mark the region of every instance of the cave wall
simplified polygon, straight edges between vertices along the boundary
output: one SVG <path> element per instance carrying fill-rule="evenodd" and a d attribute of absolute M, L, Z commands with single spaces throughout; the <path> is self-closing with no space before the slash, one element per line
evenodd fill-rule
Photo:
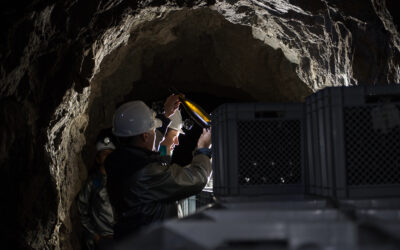
<path fill-rule="evenodd" d="M 307 1 L 285 0 L 264 1 L 258 0 L 236 0 L 206 1 L 183 0 L 167 1 L 154 0 L 134 1 L 112 0 L 69 0 L 65 1 L 38 0 L 5 3 L 1 9 L 0 80 L 0 160 L 1 190 L 3 222 L 0 227 L 3 240 L 21 248 L 48 249 L 77 249 L 76 213 L 74 199 L 86 177 L 91 154 L 89 149 L 80 154 L 86 144 L 91 145 L 100 127 L 110 125 L 110 118 L 117 104 L 131 98 L 163 98 L 168 84 L 174 83 L 184 91 L 210 91 L 247 100 L 275 101 L 280 100 L 290 101 L 301 100 L 306 94 L 326 86 L 366 84 L 388 84 L 400 82 L 400 37 L 398 32 L 399 16 L 395 14 L 394 1 L 375 0 L 367 1 L 313 0 Z M 186 67 L 184 73 L 175 70 L 169 78 L 164 75 L 171 71 L 169 63 Z M 188 65 L 180 63 L 181 58 L 188 58 Z M 200 78 L 205 89 L 196 84 Z M 189 44 L 195 45 L 191 52 Z M 181 50 L 179 54 L 170 51 Z M 202 63 L 195 63 L 200 58 Z"/>

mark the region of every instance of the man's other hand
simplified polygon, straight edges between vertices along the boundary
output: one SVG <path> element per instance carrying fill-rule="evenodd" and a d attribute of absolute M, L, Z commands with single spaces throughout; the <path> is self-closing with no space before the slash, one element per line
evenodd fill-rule
<path fill-rule="evenodd" d="M 211 144 L 211 129 L 205 129 L 204 127 L 203 132 L 200 136 L 198 140 L 197 147 L 198 148 L 209 148 Z"/>
<path fill-rule="evenodd" d="M 181 103 L 179 99 L 179 95 L 171 94 L 166 100 L 164 104 L 165 115 L 168 119 L 169 118 L 178 110 L 180 103 Z"/>

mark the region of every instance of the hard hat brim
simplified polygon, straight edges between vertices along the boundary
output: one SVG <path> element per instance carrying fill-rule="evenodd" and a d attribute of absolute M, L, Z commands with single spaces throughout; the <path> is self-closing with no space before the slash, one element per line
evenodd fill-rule
<path fill-rule="evenodd" d="M 168 129 L 170 129 L 175 130 L 179 132 L 179 134 L 181 134 L 185 135 L 185 132 L 180 128 L 181 129 L 177 129 L 169 127 Z"/>

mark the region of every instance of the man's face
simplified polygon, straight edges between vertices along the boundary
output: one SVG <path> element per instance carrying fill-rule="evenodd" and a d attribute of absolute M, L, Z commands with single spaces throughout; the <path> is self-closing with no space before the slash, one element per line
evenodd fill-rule
<path fill-rule="evenodd" d="M 179 132 L 176 130 L 172 129 L 168 129 L 165 139 L 161 144 L 161 145 L 165 146 L 167 151 L 167 155 L 172 155 L 175 146 L 179 145 Z"/>
<path fill-rule="evenodd" d="M 100 151 L 98 151 L 96 156 L 96 160 L 99 165 L 103 165 L 106 158 L 113 150 L 114 149 L 105 149 Z"/>

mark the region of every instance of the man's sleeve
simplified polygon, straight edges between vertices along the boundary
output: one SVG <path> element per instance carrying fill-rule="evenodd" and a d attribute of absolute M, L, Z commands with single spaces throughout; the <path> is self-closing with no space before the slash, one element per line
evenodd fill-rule
<path fill-rule="evenodd" d="M 207 184 L 208 178 L 211 172 L 211 162 L 209 157 L 204 154 L 198 154 L 193 157 L 192 163 L 184 167 L 175 164 L 163 166 L 159 164 L 153 164 L 143 169 L 143 175 L 140 181 L 146 189 L 146 191 L 143 195 L 144 200 L 179 200 L 199 193 L 204 187 Z"/>
<path fill-rule="evenodd" d="M 86 183 L 86 184 L 80 192 L 78 196 L 77 202 L 77 206 L 79 211 L 81 222 L 83 226 L 92 236 L 96 235 L 95 228 L 92 221 L 90 211 L 90 199 L 93 188 L 92 182 L 91 180 Z"/>

